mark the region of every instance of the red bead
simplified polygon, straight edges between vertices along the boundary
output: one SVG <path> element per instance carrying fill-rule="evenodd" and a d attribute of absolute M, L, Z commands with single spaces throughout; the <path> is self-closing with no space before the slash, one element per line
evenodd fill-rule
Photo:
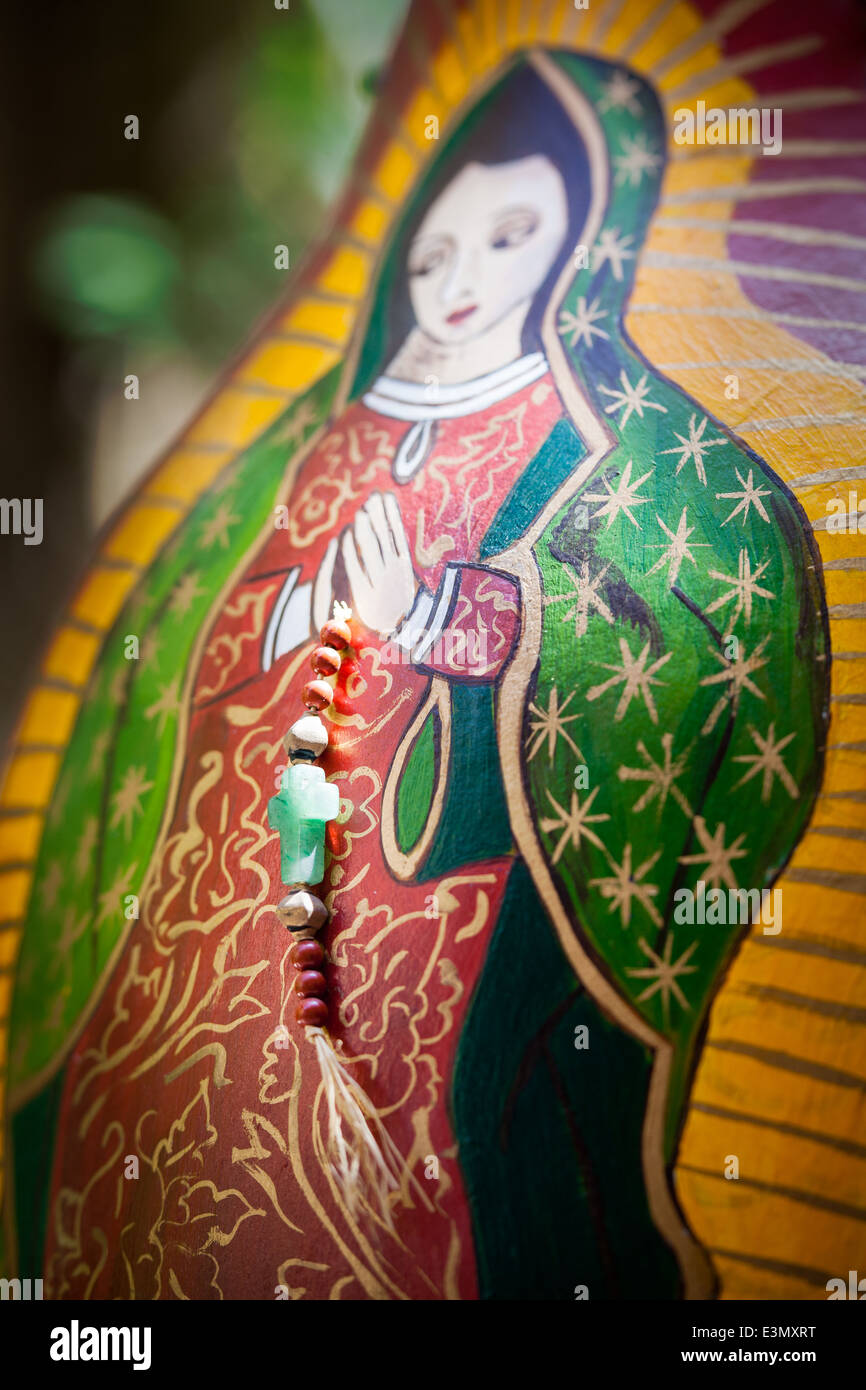
<path fill-rule="evenodd" d="M 320 1026 L 326 1024 L 328 1017 L 328 1007 L 324 1000 L 316 998 L 305 998 L 299 1003 L 296 1013 L 297 1021 L 308 1026 Z"/>
<path fill-rule="evenodd" d="M 290 961 L 299 970 L 314 970 L 319 968 L 325 960 L 325 953 L 319 942 L 313 939 L 304 939 L 295 943 L 290 950 Z"/>
<path fill-rule="evenodd" d="M 347 623 L 340 619 L 331 619 L 325 623 L 320 632 L 320 640 L 323 645 L 341 651 L 351 644 L 351 632 Z"/>
<path fill-rule="evenodd" d="M 331 647 L 325 646 L 320 646 L 313 653 L 311 659 L 312 669 L 318 674 L 324 677 L 336 675 L 341 665 L 341 657 L 338 651 Z"/>
<path fill-rule="evenodd" d="M 296 992 L 305 996 L 316 996 L 324 994 L 327 990 L 327 983 L 323 974 L 319 970 L 304 969 L 296 976 L 294 987 Z"/>
<path fill-rule="evenodd" d="M 317 711 L 325 710 L 333 701 L 333 687 L 326 681 L 319 679 L 308 682 L 304 687 L 302 693 L 303 702 L 307 708 Z"/>

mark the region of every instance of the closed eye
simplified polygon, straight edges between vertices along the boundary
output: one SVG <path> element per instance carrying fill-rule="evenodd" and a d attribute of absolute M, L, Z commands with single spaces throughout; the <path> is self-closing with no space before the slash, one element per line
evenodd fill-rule
<path fill-rule="evenodd" d="M 490 244 L 493 249 L 509 249 L 520 245 L 531 237 L 539 225 L 539 215 L 531 209 L 526 208 L 512 210 L 502 216 L 496 223 L 490 238 Z"/>
<path fill-rule="evenodd" d="M 447 241 L 443 240 L 411 247 L 408 259 L 408 274 L 413 277 L 420 277 L 428 275 L 441 267 L 447 259 L 450 253 L 450 247 Z"/>

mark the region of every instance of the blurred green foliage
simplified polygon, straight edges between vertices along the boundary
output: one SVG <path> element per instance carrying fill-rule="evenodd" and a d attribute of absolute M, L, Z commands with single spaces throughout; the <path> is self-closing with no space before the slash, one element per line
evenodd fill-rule
<path fill-rule="evenodd" d="M 70 197 L 54 210 L 35 249 L 33 270 L 42 305 L 54 322 L 92 355 L 102 349 L 108 357 L 119 347 L 152 356 L 174 351 L 192 356 L 208 369 L 219 365 L 244 339 L 255 320 L 285 288 L 285 274 L 274 267 L 274 246 L 287 244 L 292 267 L 323 225 L 327 207 L 344 179 L 374 96 L 376 72 L 385 60 L 407 0 L 293 0 L 290 11 L 247 10 L 242 40 L 234 50 L 204 48 L 185 92 L 168 105 L 159 122 L 142 120 L 140 140 L 156 142 L 155 157 L 164 163 L 168 194 L 160 211 L 116 188 Z M 186 132 L 202 119 L 216 121 L 219 138 L 194 141 L 184 150 Z M 195 154 L 203 147 L 209 156 L 197 164 Z"/>
<path fill-rule="evenodd" d="M 182 265 L 177 239 L 164 219 L 134 202 L 113 197 L 83 196 L 64 203 L 36 254 L 36 274 L 57 319 L 72 334 L 84 336 L 162 335 L 168 323 Z"/>

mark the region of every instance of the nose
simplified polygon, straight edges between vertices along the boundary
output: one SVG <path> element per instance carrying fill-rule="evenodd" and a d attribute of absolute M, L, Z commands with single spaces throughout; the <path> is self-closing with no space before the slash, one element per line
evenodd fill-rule
<path fill-rule="evenodd" d="M 440 287 L 439 297 L 442 304 L 446 306 L 464 299 L 473 297 L 478 294 L 479 274 L 479 255 L 477 246 L 465 246 L 458 249 Z"/>

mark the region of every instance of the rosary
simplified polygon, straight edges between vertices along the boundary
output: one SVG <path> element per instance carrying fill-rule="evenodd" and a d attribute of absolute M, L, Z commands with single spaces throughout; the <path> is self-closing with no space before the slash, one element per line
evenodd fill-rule
<path fill-rule="evenodd" d="M 306 683 L 301 696 L 307 713 L 293 723 L 283 743 L 290 761 L 280 788 L 268 803 L 268 823 L 280 836 L 281 880 L 290 890 L 276 907 L 277 916 L 294 938 L 289 957 L 296 970 L 293 990 L 297 996 L 296 1019 L 314 1045 L 322 1077 L 328 1120 L 326 1144 L 332 1171 L 351 1218 L 363 1211 L 393 1232 L 392 1195 L 411 1184 L 428 1206 L 429 1202 L 386 1130 L 379 1114 L 326 1031 L 330 1013 L 327 1000 L 326 951 L 316 937 L 329 921 L 328 906 L 309 889 L 321 883 L 324 875 L 325 825 L 339 815 L 339 792 L 315 761 L 329 748 L 328 730 L 319 715 L 333 702 L 334 684 L 351 641 L 351 609 L 336 601 L 333 616 L 321 629 L 320 642 L 310 658 L 315 678 Z"/>

